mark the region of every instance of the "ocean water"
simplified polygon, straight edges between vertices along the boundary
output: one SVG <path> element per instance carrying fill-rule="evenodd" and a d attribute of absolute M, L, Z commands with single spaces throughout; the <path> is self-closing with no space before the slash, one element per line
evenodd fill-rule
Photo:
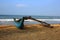
<path fill-rule="evenodd" d="M 22 18 L 24 16 L 31 16 L 36 19 L 42 21 L 52 24 L 56 24 L 59 23 L 60 25 L 60 16 L 39 16 L 27 15 L 0 15 L 0 25 L 6 24 L 9 25 L 7 24 L 14 25 L 14 24 L 13 18 Z M 24 24 L 38 24 L 40 23 L 32 20 L 25 20 Z"/>
<path fill-rule="evenodd" d="M 40 19 L 60 19 L 60 16 L 42 16 L 30 15 L 0 15 L 0 19 L 7 19 L 18 18 L 22 18 L 24 16 L 32 16 L 33 18 Z"/>

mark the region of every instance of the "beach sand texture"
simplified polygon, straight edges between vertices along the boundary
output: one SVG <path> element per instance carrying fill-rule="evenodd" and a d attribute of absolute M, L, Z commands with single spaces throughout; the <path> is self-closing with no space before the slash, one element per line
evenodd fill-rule
<path fill-rule="evenodd" d="M 60 40 L 60 24 L 51 24 L 51 26 L 55 27 L 53 28 L 44 27 L 43 25 L 39 24 L 28 24 L 30 25 L 25 25 L 25 29 L 23 30 L 18 29 L 13 25 L 0 25 L 0 40 Z"/>

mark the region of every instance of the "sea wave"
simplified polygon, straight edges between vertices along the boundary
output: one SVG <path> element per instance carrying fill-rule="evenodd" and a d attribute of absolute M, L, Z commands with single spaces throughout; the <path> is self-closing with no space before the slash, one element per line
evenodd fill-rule
<path fill-rule="evenodd" d="M 45 21 L 60 21 L 60 19 L 38 19 L 36 20 Z M 12 19 L 0 19 L 0 21 L 15 21 Z M 35 21 L 33 20 L 27 19 L 29 20 L 24 20 L 27 21 Z M 18 20 L 18 19 L 17 18 L 17 20 Z"/>

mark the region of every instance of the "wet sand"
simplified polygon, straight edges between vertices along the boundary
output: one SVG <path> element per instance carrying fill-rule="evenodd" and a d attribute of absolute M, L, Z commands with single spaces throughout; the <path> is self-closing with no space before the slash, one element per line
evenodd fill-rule
<path fill-rule="evenodd" d="M 51 26 L 55 27 L 53 28 L 44 27 L 43 25 L 39 24 L 28 24 L 30 25 L 25 25 L 25 29 L 23 30 L 18 29 L 13 25 L 0 25 L 0 40 L 60 40 L 60 24 L 51 24 Z"/>

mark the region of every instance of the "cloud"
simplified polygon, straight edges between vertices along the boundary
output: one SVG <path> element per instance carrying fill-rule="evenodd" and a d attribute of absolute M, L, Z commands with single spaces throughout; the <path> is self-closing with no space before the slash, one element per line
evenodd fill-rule
<path fill-rule="evenodd" d="M 26 4 L 16 4 L 16 7 L 26 7 Z"/>

